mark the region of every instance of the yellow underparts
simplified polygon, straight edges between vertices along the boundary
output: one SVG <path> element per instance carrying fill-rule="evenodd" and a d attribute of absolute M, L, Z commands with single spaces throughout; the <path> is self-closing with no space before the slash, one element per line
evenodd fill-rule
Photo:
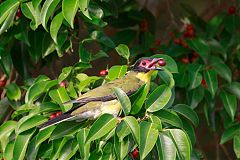
<path fill-rule="evenodd" d="M 151 79 L 151 76 L 154 71 L 155 70 L 150 70 L 149 72 L 145 73 L 141 72 L 137 73 L 136 77 L 140 79 L 142 81 L 146 83 L 149 83 Z"/>

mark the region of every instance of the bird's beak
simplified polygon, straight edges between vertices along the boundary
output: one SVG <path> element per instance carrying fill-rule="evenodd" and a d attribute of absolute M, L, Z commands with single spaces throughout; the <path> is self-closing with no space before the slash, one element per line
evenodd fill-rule
<path fill-rule="evenodd" d="M 148 67 L 147 65 L 148 69 L 153 70 L 160 70 L 158 71 L 164 70 L 162 68 L 156 65 L 157 64 L 159 60 L 164 59 L 162 58 L 153 58 L 151 62 L 152 63 L 149 63 Z"/>

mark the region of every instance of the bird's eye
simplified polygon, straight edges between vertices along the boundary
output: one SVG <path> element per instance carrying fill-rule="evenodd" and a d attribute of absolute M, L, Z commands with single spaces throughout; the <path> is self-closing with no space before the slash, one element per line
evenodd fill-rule
<path fill-rule="evenodd" d="M 142 62 L 142 65 L 145 66 L 146 64 L 146 62 Z"/>

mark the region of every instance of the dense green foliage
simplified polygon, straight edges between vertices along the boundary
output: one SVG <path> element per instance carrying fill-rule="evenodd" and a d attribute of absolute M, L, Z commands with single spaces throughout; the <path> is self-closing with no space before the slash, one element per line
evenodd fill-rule
<path fill-rule="evenodd" d="M 240 127 L 238 119 L 237 104 L 240 98 L 240 49 L 239 45 L 240 39 L 240 18 L 236 10 L 226 13 L 222 12 L 207 22 L 197 15 L 191 7 L 184 5 L 186 16 L 182 31 L 177 30 L 170 33 L 170 38 L 164 43 L 160 43 L 155 36 L 155 18 L 147 9 L 140 9 L 136 1 L 109 0 L 104 1 L 92 0 L 32 0 L 28 1 L 7 0 L 0 3 L 0 65 L 7 78 L 11 77 L 12 69 L 16 70 L 25 83 L 20 86 L 13 82 L 5 87 L 6 97 L 1 100 L 0 105 L 0 158 L 9 159 L 88 159 L 158 159 L 157 158 L 166 160 L 181 159 L 188 160 L 192 158 L 201 159 L 204 155 L 195 147 L 196 139 L 194 128 L 200 123 L 196 109 L 204 112 L 207 125 L 211 131 L 221 135 L 221 145 L 233 139 L 233 148 L 237 157 L 240 158 Z M 61 111 L 66 113 L 73 105 L 64 103 L 91 89 L 120 77 L 126 73 L 131 61 L 144 57 L 160 57 L 167 61 L 163 71 L 155 72 L 150 86 L 147 85 L 139 89 L 137 93 L 129 97 L 118 88 L 113 89 L 122 105 L 122 112 L 118 118 L 105 114 L 95 121 L 73 122 L 64 122 L 41 131 L 36 127 L 47 121 L 52 114 Z M 44 75 L 40 75 L 36 78 L 32 78 L 28 71 L 36 66 L 36 69 L 52 63 L 56 59 L 71 52 L 79 53 L 79 62 L 63 69 L 57 79 L 51 79 Z M 91 62 L 107 56 L 111 52 L 116 52 L 121 58 L 121 64 L 110 67 L 106 76 L 89 76 L 82 72 L 91 67 Z M 110 26 L 117 29 L 116 35 L 108 36 L 103 29 Z M 86 47 L 91 43 L 98 44 L 99 50 L 95 53 Z M 87 36 L 80 39 L 82 28 L 88 32 Z M 139 150 L 139 157 L 134 156 L 136 150 Z M 9 115 L 9 106 L 13 112 Z M 75 43 L 79 47 L 76 51 Z"/>

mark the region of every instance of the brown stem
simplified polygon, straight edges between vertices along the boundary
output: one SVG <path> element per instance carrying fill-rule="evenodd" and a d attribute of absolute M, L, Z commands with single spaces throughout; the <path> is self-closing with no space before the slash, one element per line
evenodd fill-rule
<path fill-rule="evenodd" d="M 14 69 L 13 68 L 10 74 L 9 78 L 6 82 L 5 86 L 6 86 L 11 83 L 14 73 Z M 3 99 L 4 98 L 6 93 L 6 89 L 4 89 L 1 95 L 1 99 Z"/>
<path fill-rule="evenodd" d="M 217 134 L 215 132 L 214 136 L 215 140 L 216 154 L 216 160 L 220 160 L 220 156 L 219 143 L 219 138 Z"/>
<path fill-rule="evenodd" d="M 232 160 L 231 156 L 229 155 L 228 151 L 225 146 L 220 144 L 219 147 L 220 145 L 220 147 L 223 151 L 228 160 Z"/>

